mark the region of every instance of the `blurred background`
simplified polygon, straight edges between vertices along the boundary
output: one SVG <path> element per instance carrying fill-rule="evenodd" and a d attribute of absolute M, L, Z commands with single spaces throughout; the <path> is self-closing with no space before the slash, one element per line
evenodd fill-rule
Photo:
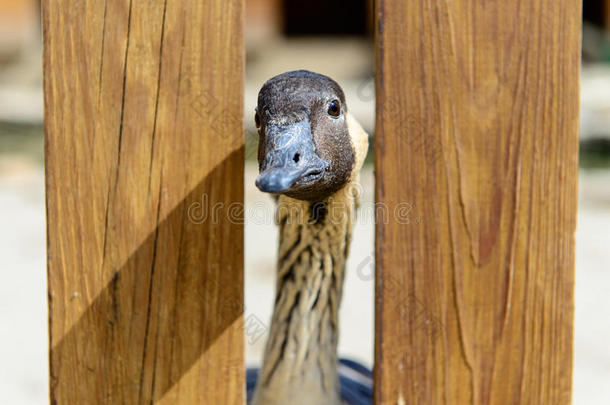
<path fill-rule="evenodd" d="M 48 402 L 45 226 L 40 8 L 37 0 L 0 0 L 0 404 L 39 404 Z M 371 135 L 374 131 L 375 102 L 374 85 L 373 10 L 371 0 L 339 0 L 332 2 L 317 0 L 246 0 L 246 99 L 244 112 L 247 145 L 246 184 L 246 316 L 256 316 L 264 326 L 269 322 L 274 291 L 275 253 L 277 230 L 270 219 L 273 214 L 273 202 L 253 187 L 257 169 L 254 161 L 257 137 L 253 117 L 257 91 L 268 78 L 288 70 L 304 68 L 331 76 L 344 87 L 350 109 Z M 576 251 L 576 306 L 574 404 L 610 404 L 610 250 L 610 0 L 584 0 L 581 94 L 579 209 Z M 374 226 L 371 213 L 374 183 L 372 167 L 369 163 L 363 173 L 364 194 L 349 261 L 341 319 L 340 353 L 371 366 L 373 349 L 373 283 L 371 278 Z M 246 340 L 247 364 L 259 364 L 266 338 L 264 334 Z"/>

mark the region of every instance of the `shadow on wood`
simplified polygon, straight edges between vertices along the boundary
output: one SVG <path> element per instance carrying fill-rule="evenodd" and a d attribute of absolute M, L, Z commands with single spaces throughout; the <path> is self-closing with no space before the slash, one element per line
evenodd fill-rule
<path fill-rule="evenodd" d="M 57 366 L 51 369 L 51 387 L 52 403 L 145 403 L 156 402 L 179 403 L 171 391 L 186 373 L 197 373 L 202 386 L 214 381 L 223 381 L 230 375 L 243 372 L 243 363 L 218 362 L 195 365 L 206 351 L 212 350 L 219 340 L 230 339 L 229 335 L 242 332 L 242 298 L 243 278 L 241 266 L 235 266 L 235 256 L 243 255 L 243 205 L 240 200 L 231 201 L 234 194 L 226 185 L 235 176 L 230 172 L 243 163 L 243 148 L 232 153 L 218 165 L 160 222 L 139 247 L 120 268 L 115 269 L 114 276 L 61 341 L 52 343 L 51 362 Z M 223 398 L 217 403 L 233 403 L 235 398 Z M 243 376 L 229 379 L 243 382 Z M 72 302 L 82 298 L 73 294 Z M 236 393 L 244 388 L 236 386 Z M 226 344 L 218 350 L 226 350 Z M 203 397 L 195 393 L 191 397 Z"/>

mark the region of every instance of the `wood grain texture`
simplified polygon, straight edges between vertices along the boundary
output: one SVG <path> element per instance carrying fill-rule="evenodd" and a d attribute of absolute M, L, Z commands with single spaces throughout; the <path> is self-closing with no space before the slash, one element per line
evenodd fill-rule
<path fill-rule="evenodd" d="M 376 135 L 377 203 L 386 204 L 391 220 L 376 223 L 376 311 L 375 404 L 569 404 L 571 400 L 574 270 L 574 236 L 576 221 L 581 4 L 578 0 L 525 2 L 493 0 L 419 1 L 379 1 L 377 5 L 377 131 Z"/>
<path fill-rule="evenodd" d="M 244 58 L 242 26 L 243 2 L 239 0 L 201 2 L 133 0 L 80 1 L 72 0 L 43 1 L 46 182 L 47 195 L 51 402 L 55 404 L 242 404 L 244 397 L 243 332 L 243 131 L 242 127 Z"/>

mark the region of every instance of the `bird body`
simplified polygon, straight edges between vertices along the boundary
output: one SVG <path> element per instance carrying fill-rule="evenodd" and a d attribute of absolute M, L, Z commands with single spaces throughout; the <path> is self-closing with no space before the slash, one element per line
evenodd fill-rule
<path fill-rule="evenodd" d="M 297 405 L 340 404 L 337 349 L 338 337 L 338 317 L 346 262 L 359 195 L 358 176 L 368 148 L 368 136 L 346 109 L 343 93 L 336 83 L 327 77 L 309 72 L 297 71 L 278 76 L 283 83 L 273 89 L 273 78 L 261 89 L 257 114 L 268 114 L 257 118 L 261 138 L 259 144 L 259 164 L 261 172 L 256 184 L 263 190 L 279 194 L 277 216 L 280 232 L 275 305 L 263 363 L 252 403 L 256 405 L 293 404 Z M 278 100 L 292 106 L 283 110 L 275 104 Z M 272 90 L 271 99 L 264 92 L 270 81 Z M 339 114 L 335 116 L 334 103 L 339 104 Z M 278 88 L 286 89 L 280 94 L 273 94 Z"/>

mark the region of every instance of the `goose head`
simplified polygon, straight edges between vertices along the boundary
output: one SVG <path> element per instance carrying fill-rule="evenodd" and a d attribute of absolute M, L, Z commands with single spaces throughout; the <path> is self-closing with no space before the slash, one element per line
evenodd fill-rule
<path fill-rule="evenodd" d="M 259 92 L 255 120 L 259 135 L 258 155 L 259 175 L 255 184 L 261 191 L 276 194 L 283 194 L 296 199 L 308 201 L 322 201 L 345 186 L 354 173 L 359 155 L 350 128 L 344 92 L 336 82 L 327 76 L 303 70 L 283 73 L 272 78 L 265 83 Z"/>

